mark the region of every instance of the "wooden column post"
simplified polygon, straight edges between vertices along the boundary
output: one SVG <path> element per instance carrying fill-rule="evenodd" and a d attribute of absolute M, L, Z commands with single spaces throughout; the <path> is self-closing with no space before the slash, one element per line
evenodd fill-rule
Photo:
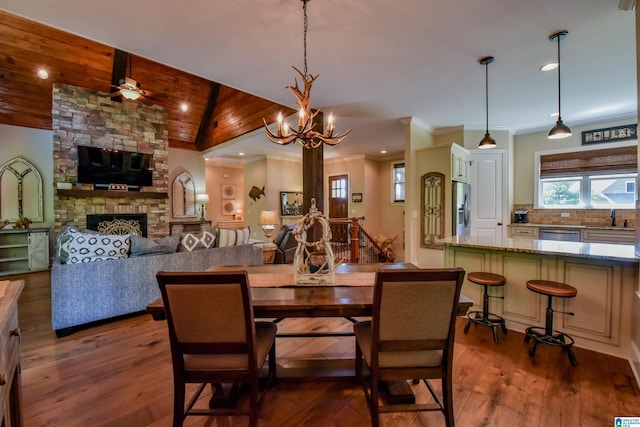
<path fill-rule="evenodd" d="M 315 198 L 317 209 L 323 213 L 327 218 L 329 213 L 324 211 L 323 184 L 323 144 L 320 147 L 312 149 L 303 148 L 303 202 L 304 210 L 303 214 L 306 214 L 311 205 L 311 199 Z M 307 239 L 309 241 L 316 241 L 320 239 L 322 234 L 321 227 L 316 226 L 312 229 L 310 234 Z M 323 132 L 323 113 L 319 112 L 315 119 L 315 130 L 319 132 Z"/>

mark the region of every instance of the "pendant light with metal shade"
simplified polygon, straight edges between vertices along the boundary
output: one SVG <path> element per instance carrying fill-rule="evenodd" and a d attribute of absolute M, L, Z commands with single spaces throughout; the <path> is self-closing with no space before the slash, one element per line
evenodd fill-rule
<path fill-rule="evenodd" d="M 570 128 L 563 123 L 561 116 L 561 83 L 560 50 L 560 40 L 568 35 L 568 31 L 564 30 L 560 30 L 550 35 L 549 40 L 553 42 L 557 41 L 557 48 L 558 92 L 558 119 L 554 127 L 549 131 L 548 138 L 551 139 L 559 139 L 568 137 L 572 135 Z"/>
<path fill-rule="evenodd" d="M 480 142 L 478 148 L 483 149 L 488 149 L 496 147 L 495 139 L 490 136 L 488 126 L 488 64 L 494 61 L 494 56 L 488 56 L 482 58 L 478 61 L 480 64 L 485 65 L 485 84 L 486 118 L 486 132 L 483 138 Z"/>

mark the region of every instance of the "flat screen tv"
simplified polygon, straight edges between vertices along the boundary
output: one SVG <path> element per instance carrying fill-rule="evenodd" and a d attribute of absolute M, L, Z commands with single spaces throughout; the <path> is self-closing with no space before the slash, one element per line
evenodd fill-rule
<path fill-rule="evenodd" d="M 142 186 L 153 186 L 152 173 L 150 169 L 152 154 L 110 149 L 78 145 L 78 183 L 87 183 L 94 184 L 94 188 L 108 188 L 109 184 L 126 184 L 131 190 L 138 190 Z"/>

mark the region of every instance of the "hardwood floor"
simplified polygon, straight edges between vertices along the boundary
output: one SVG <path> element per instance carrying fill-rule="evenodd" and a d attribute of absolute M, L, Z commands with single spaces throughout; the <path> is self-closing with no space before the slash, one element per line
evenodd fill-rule
<path fill-rule="evenodd" d="M 19 319 L 22 332 L 22 379 L 25 426 L 159 427 L 171 425 L 172 407 L 172 374 L 166 324 L 143 315 L 91 328 L 61 339 L 56 338 L 50 327 L 49 274 L 45 272 L 11 277 L 25 279 L 25 289 L 19 303 Z M 454 367 L 454 401 L 457 426 L 540 426 L 613 426 L 614 416 L 640 416 L 640 392 L 627 361 L 577 348 L 578 367 L 572 368 L 565 354 L 556 348 L 540 345 L 534 358 L 530 358 L 521 333 L 512 332 L 500 336 L 500 344 L 494 344 L 490 328 L 473 327 L 467 336 L 462 331 L 464 320 L 458 322 Z M 261 413 L 260 426 L 367 426 L 371 422 L 361 387 L 351 380 L 278 381 L 267 395 Z M 278 363 L 287 365 L 308 357 L 348 358 L 354 355 L 353 338 L 323 338 L 319 339 L 281 339 L 277 343 Z M 381 421 L 384 426 L 426 426 L 445 425 L 441 413 L 382 415 Z M 279 326 L 280 330 L 350 328 L 350 324 L 338 319 L 284 321 Z M 190 418 L 185 422 L 185 426 L 248 426 L 247 417 Z"/>

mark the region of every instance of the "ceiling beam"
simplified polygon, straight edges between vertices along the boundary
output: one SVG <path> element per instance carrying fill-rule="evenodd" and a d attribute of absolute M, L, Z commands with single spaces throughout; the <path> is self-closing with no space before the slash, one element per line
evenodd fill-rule
<path fill-rule="evenodd" d="M 221 86 L 220 84 L 215 82 L 211 82 L 211 86 L 207 103 L 199 126 L 198 133 L 196 137 L 195 144 L 196 149 L 201 150 L 203 149 L 206 136 L 210 123 L 213 113 L 214 109 L 216 105 Z"/>
<path fill-rule="evenodd" d="M 126 70 L 128 55 L 130 55 L 126 52 L 118 49 L 114 49 L 114 56 L 112 69 L 111 86 L 111 92 L 116 92 L 121 80 L 126 77 Z M 122 98 L 120 96 L 112 98 L 113 100 L 121 102 Z"/>

